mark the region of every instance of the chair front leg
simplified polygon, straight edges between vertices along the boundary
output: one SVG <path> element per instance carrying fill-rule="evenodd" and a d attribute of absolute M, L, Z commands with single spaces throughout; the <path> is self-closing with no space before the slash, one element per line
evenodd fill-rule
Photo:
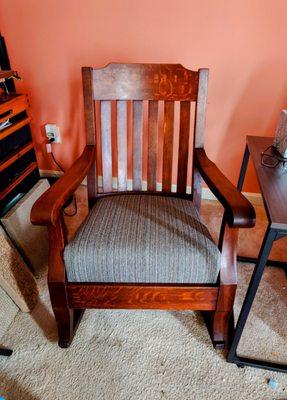
<path fill-rule="evenodd" d="M 229 227 L 226 222 L 226 216 L 224 215 L 221 228 L 219 240 L 219 249 L 221 252 L 221 267 L 219 279 L 219 291 L 216 309 L 213 315 L 212 322 L 212 338 L 215 348 L 226 348 L 228 345 L 228 341 L 230 334 L 234 327 L 233 324 L 233 308 L 237 285 L 237 270 L 236 255 L 238 235 L 238 229 Z"/>
<path fill-rule="evenodd" d="M 63 252 L 66 242 L 66 231 L 63 217 L 61 217 L 54 228 L 54 226 L 48 228 L 48 233 L 50 249 L 49 254 L 48 284 L 51 302 L 57 325 L 58 330 L 59 346 L 66 349 L 71 343 L 73 336 L 82 316 L 83 312 L 82 310 L 74 310 L 70 308 L 68 302 L 65 267 L 63 257 Z"/>

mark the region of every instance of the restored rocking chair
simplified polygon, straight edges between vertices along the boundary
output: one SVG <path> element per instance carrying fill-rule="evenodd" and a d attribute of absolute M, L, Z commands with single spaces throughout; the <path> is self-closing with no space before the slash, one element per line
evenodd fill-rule
<path fill-rule="evenodd" d="M 31 223 L 48 226 L 50 248 L 48 282 L 52 305 L 57 323 L 60 347 L 68 347 L 85 308 L 200 310 L 204 312 L 213 343 L 218 348 L 223 348 L 227 341 L 237 282 L 236 275 L 236 248 L 238 228 L 255 226 L 255 213 L 253 207 L 208 158 L 204 149 L 205 116 L 208 78 L 208 70 L 191 71 L 178 64 L 110 64 L 100 69 L 82 68 L 87 144 L 82 154 L 71 167 L 35 204 L 31 213 Z M 67 244 L 63 214 L 63 206 L 87 175 L 88 183 L 89 215 L 71 242 Z M 225 208 L 218 249 L 200 218 L 201 176 Z M 189 136 L 192 119 L 194 117 L 194 136 L 191 142 Z M 195 105 L 193 116 L 190 109 L 193 101 Z"/>

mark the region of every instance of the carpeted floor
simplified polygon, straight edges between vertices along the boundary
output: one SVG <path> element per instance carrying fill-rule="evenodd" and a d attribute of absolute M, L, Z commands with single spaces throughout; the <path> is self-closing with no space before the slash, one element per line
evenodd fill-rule
<path fill-rule="evenodd" d="M 7 333 L 0 341 L 15 349 L 12 358 L 0 358 L 0 396 L 10 400 L 71 400 L 161 400 L 252 399 L 257 400 L 287 399 L 287 375 L 249 368 L 239 369 L 236 365 L 226 363 L 223 352 L 213 350 L 207 331 L 199 313 L 189 312 L 143 311 L 102 311 L 91 310 L 86 312 L 72 345 L 69 349 L 63 350 L 56 345 L 57 338 L 54 319 L 51 311 L 45 278 L 39 280 L 41 301 L 31 316 L 19 312 Z M 286 278 L 283 271 L 276 268 L 267 268 L 266 272 L 240 345 L 240 354 L 260 355 L 281 361 L 287 361 L 286 321 Z M 240 264 L 239 269 L 239 288 L 236 301 L 235 314 L 237 315 L 252 272 L 252 266 Z M 278 380 L 278 388 L 274 390 L 267 385 L 268 377 Z M 211 228 L 216 230 L 216 220 Z"/>

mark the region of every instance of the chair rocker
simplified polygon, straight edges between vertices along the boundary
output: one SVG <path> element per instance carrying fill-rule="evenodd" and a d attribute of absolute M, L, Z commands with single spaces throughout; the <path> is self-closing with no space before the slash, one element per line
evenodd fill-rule
<path fill-rule="evenodd" d="M 191 71 L 178 64 L 110 64 L 103 68 L 97 69 L 86 67 L 82 69 L 85 121 L 87 144 L 82 154 L 62 177 L 37 200 L 31 211 L 31 223 L 47 226 L 50 244 L 48 282 L 51 301 L 58 328 L 59 346 L 65 348 L 69 346 L 85 309 L 141 309 L 196 310 L 203 311 L 214 346 L 219 349 L 226 346 L 233 318 L 233 306 L 237 283 L 236 264 L 236 247 L 239 228 L 254 227 L 256 215 L 251 204 L 233 185 L 208 158 L 204 149 L 205 123 L 208 77 L 208 69 Z M 87 175 L 89 214 L 71 241 L 67 243 L 63 209 L 67 201 L 74 193 Z M 202 178 L 225 209 L 217 248 L 206 227 L 200 219 L 201 183 Z"/>

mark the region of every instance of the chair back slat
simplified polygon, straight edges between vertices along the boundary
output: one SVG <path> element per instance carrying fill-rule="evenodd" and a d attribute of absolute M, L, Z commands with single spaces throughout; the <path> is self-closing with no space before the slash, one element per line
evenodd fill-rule
<path fill-rule="evenodd" d="M 117 133 L 118 169 L 118 190 L 123 191 L 127 190 L 127 101 L 117 101 Z"/>
<path fill-rule="evenodd" d="M 164 101 L 164 114 L 163 137 L 163 160 L 162 183 L 162 190 L 165 192 L 170 192 L 172 183 L 172 172 L 173 150 L 174 123 L 174 101 Z"/>
<path fill-rule="evenodd" d="M 189 141 L 190 119 L 190 102 L 186 101 L 180 102 L 180 118 L 179 141 L 179 155 L 178 160 L 177 183 L 177 192 L 183 193 L 186 192 L 187 180 L 188 153 L 189 151 Z"/>
<path fill-rule="evenodd" d="M 208 79 L 209 73 L 209 69 L 201 69 L 199 72 L 199 85 L 197 103 L 196 107 L 195 130 L 195 147 L 204 147 L 205 133 L 206 108 L 207 100 Z"/>
<path fill-rule="evenodd" d="M 196 171 L 192 165 L 193 147 L 203 147 L 204 137 L 208 70 L 191 71 L 178 64 L 110 64 L 103 68 L 96 69 L 83 67 L 83 79 L 85 114 L 88 144 L 96 146 L 96 164 L 89 174 L 88 184 L 95 186 L 89 192 L 89 198 L 96 198 L 96 193 L 128 190 L 139 191 L 175 192 L 179 195 L 193 194 L 193 188 L 199 186 L 194 177 Z M 97 179 L 92 179 L 92 173 L 97 173 Z M 96 131 L 93 139 L 92 131 Z M 194 123 L 192 130 L 189 126 Z"/>
<path fill-rule="evenodd" d="M 101 138 L 102 160 L 102 177 L 103 181 L 102 186 L 104 192 L 112 192 L 112 160 L 111 137 L 111 101 L 101 101 L 100 105 L 101 117 Z"/>
<path fill-rule="evenodd" d="M 133 161 L 133 190 L 140 191 L 142 190 L 142 160 L 143 154 L 142 150 L 143 134 L 143 105 L 142 101 L 133 101 Z"/>
<path fill-rule="evenodd" d="M 158 101 L 151 100 L 149 101 L 148 116 L 148 163 L 147 186 L 148 191 L 156 191 L 157 165 L 157 151 L 158 129 Z"/>

